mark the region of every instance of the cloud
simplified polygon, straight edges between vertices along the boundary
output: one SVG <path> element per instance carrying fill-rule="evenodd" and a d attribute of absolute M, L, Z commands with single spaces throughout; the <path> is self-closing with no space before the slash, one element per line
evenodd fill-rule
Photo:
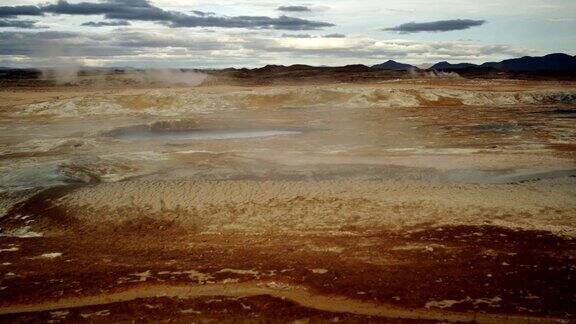
<path fill-rule="evenodd" d="M 413 9 L 403 9 L 393 8 L 389 8 L 384 10 L 394 13 L 406 14 L 409 13 L 413 13 L 416 11 Z"/>
<path fill-rule="evenodd" d="M 276 10 L 286 12 L 309 12 L 313 11 L 308 7 L 304 6 L 281 6 L 276 9 Z"/>
<path fill-rule="evenodd" d="M 445 32 L 459 30 L 463 30 L 482 25 L 487 22 L 484 20 L 457 19 L 453 20 L 446 20 L 430 22 L 419 23 L 413 22 L 402 24 L 396 27 L 381 29 L 387 31 L 393 31 L 406 34 L 408 33 L 429 32 Z"/>
<path fill-rule="evenodd" d="M 508 58 L 531 54 L 529 49 L 506 44 L 483 44 L 475 42 L 458 41 L 442 42 L 425 42 L 409 40 L 392 40 L 382 41 L 367 37 L 328 38 L 308 35 L 296 38 L 275 36 L 268 32 L 242 32 L 230 31 L 218 34 L 206 34 L 201 30 L 184 33 L 151 28 L 141 31 L 121 28 L 103 32 L 57 32 L 53 31 L 13 32 L 0 32 L 0 60 L 13 63 L 7 65 L 34 66 L 50 66 L 53 58 L 69 59 L 87 64 L 94 64 L 111 66 L 170 67 L 202 67 L 261 66 L 269 63 L 282 64 L 320 64 L 341 65 L 358 63 L 375 64 L 390 59 L 400 60 L 410 63 L 447 61 L 478 62 Z"/>
<path fill-rule="evenodd" d="M 309 34 L 282 34 L 282 37 L 285 38 L 312 38 L 313 36 Z"/>
<path fill-rule="evenodd" d="M 333 34 L 328 34 L 321 36 L 316 36 L 308 34 L 282 34 L 281 38 L 305 38 L 303 39 L 312 38 L 345 38 L 346 36 L 347 35 L 336 33 L 331 33 Z"/>
<path fill-rule="evenodd" d="M 404 40 L 381 41 L 366 37 L 349 37 L 336 39 L 316 38 L 286 38 L 274 39 L 252 38 L 244 46 L 257 52 L 272 53 L 279 53 L 281 57 L 309 58 L 313 60 L 324 60 L 332 59 L 337 62 L 344 62 L 348 64 L 356 63 L 377 62 L 387 59 L 401 59 L 413 62 L 451 60 L 458 61 L 484 61 L 499 57 L 514 57 L 529 54 L 530 50 L 524 48 L 506 44 L 482 44 L 471 42 L 456 41 L 448 42 L 427 42 Z"/>
<path fill-rule="evenodd" d="M 80 15 L 98 15 L 131 10 L 141 10 L 147 8 L 151 8 L 151 5 L 145 1 L 137 1 L 140 3 L 136 3 L 133 1 L 128 2 L 114 1 L 108 1 L 96 3 L 83 2 L 77 3 L 70 3 L 64 0 L 60 0 L 54 4 L 48 4 L 41 6 L 41 11 L 45 12 L 57 14 Z"/>
<path fill-rule="evenodd" d="M 26 20 L 14 20 L 0 19 L 0 28 L 6 28 L 10 27 L 17 28 L 28 29 L 37 28 L 35 25 L 36 21 Z"/>
<path fill-rule="evenodd" d="M 29 16 L 42 16 L 43 14 L 39 7 L 30 5 L 24 5 L 20 6 L 0 6 L 0 17 L 7 18 L 12 18 L 16 16 L 24 15 Z"/>
<path fill-rule="evenodd" d="M 214 16 L 217 15 L 213 12 L 207 12 L 196 10 L 189 11 L 198 16 L 206 17 L 207 16 Z"/>
<path fill-rule="evenodd" d="M 216 38 L 209 36 L 205 36 L 197 35 L 189 36 L 177 34 L 168 34 L 158 31 L 159 32 L 150 31 L 144 32 L 123 30 L 113 32 L 109 37 L 108 44 L 137 52 L 156 51 L 157 48 L 162 50 L 166 48 L 177 49 L 190 52 L 199 51 L 207 52 L 211 51 L 240 50 L 238 43 L 242 41 L 236 37 L 224 37 Z"/>
<path fill-rule="evenodd" d="M 41 32 L 0 32 L 0 55 L 13 55 L 24 56 L 30 58 L 62 57 L 73 58 L 87 56 L 92 56 L 99 57 L 104 56 L 133 55 L 133 50 L 127 49 L 112 43 L 107 39 L 110 35 L 84 34 L 69 32 L 45 31 Z"/>
<path fill-rule="evenodd" d="M 149 21 L 170 21 L 174 16 L 180 14 L 175 12 L 170 12 L 154 6 L 148 0 L 108 0 L 96 3 L 88 2 L 70 3 L 65 0 L 60 0 L 55 4 L 49 4 L 41 7 L 42 11 L 56 14 L 79 15 L 103 15 L 109 19 L 125 19 Z M 185 13 L 180 15 L 185 16 Z"/>
<path fill-rule="evenodd" d="M 285 16 L 276 17 L 258 16 L 216 16 L 212 13 L 199 11 L 191 11 L 192 14 L 165 10 L 153 5 L 147 0 L 104 0 L 100 2 L 87 2 L 71 3 L 65 0 L 59 0 L 55 3 L 43 5 L 39 7 L 40 12 L 56 14 L 79 15 L 104 15 L 104 19 L 114 19 L 130 21 L 153 21 L 173 28 L 192 27 L 209 27 L 286 30 L 315 30 L 333 26 L 335 24 Z M 7 13 L 18 7 L 6 7 Z"/>
<path fill-rule="evenodd" d="M 226 17 L 201 17 L 177 14 L 165 23 L 171 27 L 213 27 L 236 28 L 265 29 L 288 30 L 316 30 L 321 28 L 334 26 L 334 24 L 285 16 L 284 15 L 277 18 L 273 18 L 264 16 L 248 16 Z M 134 19 L 136 18 L 124 16 L 123 19 Z M 117 15 L 115 18 L 119 18 Z"/>
<path fill-rule="evenodd" d="M 87 22 L 82 24 L 82 26 L 96 27 L 118 26 L 127 26 L 131 25 L 130 22 L 123 20 L 118 20 L 120 21 L 115 21 L 105 22 L 107 21 L 101 22 L 92 22 L 94 21 Z"/>
<path fill-rule="evenodd" d="M 338 33 L 331 33 L 333 34 L 329 34 L 322 36 L 325 38 L 345 38 L 346 36 L 346 35 Z"/>

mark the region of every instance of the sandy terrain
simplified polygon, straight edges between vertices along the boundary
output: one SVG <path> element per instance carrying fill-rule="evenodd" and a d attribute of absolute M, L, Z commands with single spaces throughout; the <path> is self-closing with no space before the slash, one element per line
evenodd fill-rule
<path fill-rule="evenodd" d="M 3 87 L 0 94 L 0 322 L 148 321 L 287 322 L 295 321 L 396 322 L 559 322 L 576 320 L 576 122 L 576 82 L 418 79 L 344 84 L 225 85 L 214 82 L 195 87 L 97 86 Z"/>

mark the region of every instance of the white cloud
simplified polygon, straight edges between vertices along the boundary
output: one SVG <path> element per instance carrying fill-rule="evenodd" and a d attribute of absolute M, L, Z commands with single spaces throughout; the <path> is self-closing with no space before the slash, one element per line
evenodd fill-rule
<path fill-rule="evenodd" d="M 72 37 L 49 39 L 34 36 L 40 30 L 30 30 L 18 40 L 0 34 L 0 61 L 2 65 L 23 65 L 50 64 L 49 57 L 60 56 L 75 57 L 90 65 L 140 65 L 198 67 L 261 66 L 269 63 L 282 64 L 372 64 L 391 59 L 413 64 L 443 60 L 479 63 L 530 54 L 543 54 L 553 51 L 576 51 L 572 27 L 576 19 L 576 0 L 488 0 L 480 2 L 471 0 L 437 0 L 432 7 L 429 0 L 367 0 L 362 2 L 347 0 L 308 0 L 304 2 L 265 0 L 242 1 L 238 0 L 152 0 L 153 5 L 170 10 L 189 12 L 196 10 L 214 12 L 219 16 L 239 16 L 243 15 L 276 17 L 282 14 L 275 9 L 287 5 L 303 5 L 312 8 L 313 19 L 337 24 L 320 31 L 290 31 L 208 28 L 192 28 L 172 29 L 143 21 L 132 21 L 132 26 L 119 29 L 115 27 L 91 28 L 80 25 L 91 20 L 99 21 L 102 17 L 58 16 L 47 15 L 39 18 L 39 23 L 50 28 L 41 31 L 78 33 Z M 480 28 L 446 33 L 398 35 L 379 31 L 379 29 L 413 21 L 430 21 L 455 19 L 463 17 L 490 22 Z M 2 5 L 42 4 L 44 0 L 3 0 Z M 558 34 L 536 33 L 543 22 L 558 29 Z M 287 34 L 309 34 L 310 37 L 291 38 L 281 36 Z M 321 36 L 341 34 L 346 38 L 330 38 Z M 75 2 L 96 0 L 68 0 Z M 462 41 L 473 38 L 478 41 Z"/>
<path fill-rule="evenodd" d="M 518 56 L 531 53 L 529 49 L 503 44 L 486 44 L 464 41 L 440 42 L 425 42 L 403 39 L 379 40 L 364 36 L 352 36 L 344 38 L 288 38 L 268 33 L 250 32 L 206 33 L 199 32 L 181 33 L 165 28 L 152 28 L 142 31 L 137 31 L 131 28 L 123 28 L 104 33 L 58 33 L 50 32 L 28 33 L 5 33 L 1 35 L 6 45 L 0 52 L 4 59 L 11 58 L 20 64 L 47 63 L 53 57 L 68 57 L 78 59 L 86 63 L 95 62 L 99 65 L 120 65 L 129 62 L 137 65 L 153 63 L 158 66 L 172 66 L 176 63 L 192 67 L 260 66 L 270 63 L 289 64 L 303 63 L 308 64 L 373 64 L 389 59 L 396 59 L 411 63 L 417 63 L 440 60 L 480 62 L 496 57 Z"/>

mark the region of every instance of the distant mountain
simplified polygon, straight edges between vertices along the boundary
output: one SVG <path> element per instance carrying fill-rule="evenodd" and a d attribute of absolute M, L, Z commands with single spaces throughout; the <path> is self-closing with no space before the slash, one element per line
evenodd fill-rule
<path fill-rule="evenodd" d="M 510 59 L 499 62 L 489 62 L 479 65 L 468 63 L 464 63 L 452 64 L 448 62 L 441 62 L 434 65 L 429 69 L 440 71 L 450 71 L 467 69 L 474 70 L 478 69 L 491 70 L 496 70 L 506 72 L 576 72 L 576 57 L 566 54 L 558 53 L 556 54 L 551 54 L 541 57 L 533 57 L 527 56 L 520 58 Z"/>
<path fill-rule="evenodd" d="M 576 57 L 560 53 L 551 54 L 541 57 L 534 57 L 526 56 L 521 58 L 505 60 L 500 62 L 493 62 L 485 63 L 480 66 L 485 67 L 494 68 L 502 71 L 511 72 L 561 72 L 576 71 Z"/>
<path fill-rule="evenodd" d="M 280 73 L 293 71 L 300 70 L 311 70 L 316 69 L 315 67 L 307 65 L 300 64 L 296 64 L 294 65 L 287 66 L 281 65 L 267 65 L 263 67 L 254 69 L 254 70 L 262 72 L 267 72 Z"/>
<path fill-rule="evenodd" d="M 408 64 L 401 63 L 391 60 L 381 64 L 374 65 L 371 67 L 375 69 L 386 70 L 406 70 L 413 69 L 417 68 L 413 66 Z"/>
<path fill-rule="evenodd" d="M 357 64 L 353 65 L 348 65 L 339 67 L 335 67 L 331 68 L 330 69 L 337 72 L 352 72 L 356 73 L 361 72 L 371 72 L 372 68 L 365 65 L 360 64 Z"/>
<path fill-rule="evenodd" d="M 444 61 L 433 65 L 430 69 L 441 71 L 446 70 L 455 70 L 471 68 L 478 67 L 478 65 L 469 63 L 464 63 L 452 64 L 448 62 Z"/>

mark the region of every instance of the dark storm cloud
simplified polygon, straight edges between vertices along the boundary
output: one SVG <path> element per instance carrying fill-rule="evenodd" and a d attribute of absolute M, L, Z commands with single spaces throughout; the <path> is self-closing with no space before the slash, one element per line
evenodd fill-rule
<path fill-rule="evenodd" d="M 71 4 L 65 1 L 59 1 L 55 4 L 46 5 L 42 7 L 42 11 L 50 13 L 58 14 L 79 15 L 94 15 L 107 14 L 125 8 L 124 6 L 119 5 L 116 3 L 91 3 L 83 2 L 75 4 Z"/>
<path fill-rule="evenodd" d="M 164 10 L 151 4 L 148 0 L 106 0 L 99 2 L 87 2 L 71 3 L 65 0 L 60 0 L 55 3 L 42 5 L 38 7 L 28 6 L 0 7 L 0 14 L 10 17 L 21 14 L 45 13 L 75 15 L 104 15 L 104 18 L 131 21 L 150 21 L 160 23 L 173 28 L 184 27 L 211 27 L 234 28 L 292 30 L 314 30 L 335 25 L 329 23 L 285 16 L 276 17 L 254 16 L 219 17 L 212 14 L 200 11 L 193 11 L 191 15 L 184 13 Z"/>
<path fill-rule="evenodd" d="M 109 0 L 102 2 L 94 3 L 90 2 L 70 3 L 64 0 L 60 0 L 55 4 L 43 5 L 41 9 L 45 12 L 57 14 L 80 15 L 103 15 L 107 18 L 112 19 L 125 19 L 149 21 L 169 21 L 173 16 L 179 13 L 166 11 L 152 5 L 146 0 Z"/>
<path fill-rule="evenodd" d="M 0 19 L 0 28 L 6 28 L 10 27 L 27 29 L 36 28 L 37 28 L 35 25 L 36 21 L 24 20 L 14 20 Z"/>
<path fill-rule="evenodd" d="M 483 20 L 455 19 L 456 20 L 446 20 L 440 21 L 419 23 L 413 22 L 402 24 L 398 26 L 389 28 L 382 29 L 385 31 L 393 31 L 403 33 L 433 32 L 443 32 L 468 29 L 472 27 L 481 26 L 487 22 Z"/>
<path fill-rule="evenodd" d="M 270 29 L 283 30 L 314 30 L 334 26 L 333 24 L 285 16 L 281 16 L 277 18 L 273 18 L 264 16 L 248 16 L 226 17 L 201 17 L 177 14 L 165 23 L 171 27 L 213 27 L 236 28 Z"/>
<path fill-rule="evenodd" d="M 203 16 L 201 17 L 209 16 L 213 16 L 216 14 L 213 12 L 205 12 L 197 10 L 194 10 L 190 11 L 190 12 L 198 16 Z"/>
<path fill-rule="evenodd" d="M 118 26 L 127 26 L 131 25 L 130 22 L 123 20 L 119 20 L 121 21 L 115 21 L 105 22 L 107 21 L 101 22 L 92 22 L 94 21 L 87 22 L 82 24 L 82 26 L 96 27 Z"/>
<path fill-rule="evenodd" d="M 21 6 L 0 6 L 0 17 L 8 18 L 17 16 L 21 15 L 32 16 L 39 16 L 43 15 L 43 14 L 39 7 L 30 5 L 25 5 Z"/>
<path fill-rule="evenodd" d="M 276 10 L 286 12 L 311 12 L 311 10 L 309 7 L 303 6 L 281 6 L 276 9 Z"/>

